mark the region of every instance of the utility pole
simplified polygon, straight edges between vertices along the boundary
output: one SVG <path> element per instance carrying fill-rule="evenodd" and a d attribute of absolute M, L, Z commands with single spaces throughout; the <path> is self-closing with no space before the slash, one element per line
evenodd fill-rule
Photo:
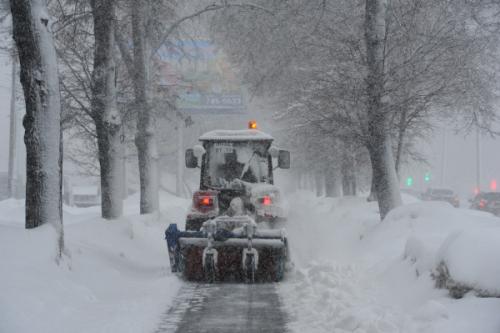
<path fill-rule="evenodd" d="M 8 193 L 10 198 L 17 197 L 17 172 L 16 168 L 17 152 L 17 126 L 16 103 L 16 86 L 17 64 L 17 59 L 13 54 L 12 59 L 11 89 L 10 114 L 10 126 L 9 149 L 9 154 L 8 177 Z"/>
<path fill-rule="evenodd" d="M 123 133 L 121 139 L 122 143 L 123 155 L 123 199 L 126 199 L 128 196 L 128 148 L 125 133 L 125 127 L 126 126 L 122 125 L 122 129 Z"/>
<path fill-rule="evenodd" d="M 184 167 L 183 136 L 184 119 L 179 115 L 177 117 L 177 134 L 178 138 L 177 143 L 177 162 L 176 185 L 176 195 L 180 197 L 183 196 L 183 172 Z"/>
<path fill-rule="evenodd" d="M 476 189 L 478 193 L 481 192 L 481 135 L 479 126 L 477 126 L 476 129 Z"/>
<path fill-rule="evenodd" d="M 447 135 L 446 128 L 444 128 L 443 137 L 443 147 L 441 165 L 441 179 L 440 183 L 441 187 L 444 187 L 446 182 L 445 183 L 446 172 L 445 174 L 446 168 L 446 164 L 447 144 Z"/>

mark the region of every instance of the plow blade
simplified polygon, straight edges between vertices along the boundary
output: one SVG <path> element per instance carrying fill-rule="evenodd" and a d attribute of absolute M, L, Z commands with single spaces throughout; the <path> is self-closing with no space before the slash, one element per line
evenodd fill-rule
<path fill-rule="evenodd" d="M 232 234 L 226 239 L 219 241 L 212 241 L 209 247 L 209 241 L 202 232 L 181 232 L 169 227 L 166 232 L 166 237 L 169 249 L 172 271 L 180 272 L 186 280 L 212 282 L 218 281 L 231 282 L 264 282 L 279 281 L 283 278 L 287 253 L 286 239 L 282 238 L 276 231 L 262 232 L 252 239 L 250 249 L 248 240 L 241 235 Z"/>
<path fill-rule="evenodd" d="M 245 264 L 243 260 L 243 253 L 246 248 L 246 239 L 229 239 L 223 242 L 215 242 L 214 247 L 218 253 L 217 260 L 215 264 L 215 281 L 244 281 L 248 279 Z M 258 261 L 256 266 L 254 280 L 255 282 L 280 281 L 283 276 L 284 264 L 286 252 L 284 244 L 280 240 L 258 239 L 253 240 L 253 248 L 258 252 Z M 207 239 L 179 238 L 179 244 L 184 276 L 187 280 L 194 281 L 211 281 L 210 277 L 206 275 L 203 263 L 203 251 L 207 245 Z"/>

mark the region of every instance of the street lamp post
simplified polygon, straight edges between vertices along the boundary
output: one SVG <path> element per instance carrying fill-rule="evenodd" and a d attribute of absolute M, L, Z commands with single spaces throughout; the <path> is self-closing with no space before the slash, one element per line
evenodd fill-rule
<path fill-rule="evenodd" d="M 446 173 L 446 165 L 447 145 L 447 134 L 446 129 L 444 129 L 443 136 L 443 148 L 441 164 L 441 179 L 440 183 L 441 187 L 444 187 L 446 182 L 445 183 Z"/>
<path fill-rule="evenodd" d="M 476 191 L 479 193 L 481 190 L 481 138 L 480 129 L 478 125 L 476 128 Z"/>

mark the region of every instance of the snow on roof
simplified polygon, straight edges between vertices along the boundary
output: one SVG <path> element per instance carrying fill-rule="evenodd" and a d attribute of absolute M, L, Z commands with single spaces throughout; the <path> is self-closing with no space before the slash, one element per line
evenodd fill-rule
<path fill-rule="evenodd" d="M 73 195 L 98 195 L 99 193 L 99 191 L 98 186 L 74 186 L 72 189 Z"/>
<path fill-rule="evenodd" d="M 265 133 L 258 130 L 248 129 L 244 130 L 216 130 L 208 132 L 202 135 L 199 140 L 202 141 L 238 141 L 261 140 L 265 140 L 272 141 L 274 138 L 268 134 Z"/>

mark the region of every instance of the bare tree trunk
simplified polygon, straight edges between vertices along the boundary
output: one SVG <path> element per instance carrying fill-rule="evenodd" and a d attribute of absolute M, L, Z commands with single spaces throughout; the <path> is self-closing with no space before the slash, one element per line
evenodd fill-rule
<path fill-rule="evenodd" d="M 356 183 L 351 172 L 345 172 L 347 173 L 343 173 L 342 182 L 342 187 L 343 195 L 346 196 L 352 196 L 356 195 Z"/>
<path fill-rule="evenodd" d="M 134 52 L 134 78 L 135 103 L 137 110 L 137 131 L 135 141 L 138 152 L 138 158 L 141 194 L 140 201 L 140 214 L 147 214 L 157 212 L 159 204 L 158 189 L 159 191 L 158 157 L 155 134 L 155 121 L 152 108 L 151 95 L 150 60 L 150 49 L 148 41 L 146 17 L 149 13 L 149 1 L 132 1 L 132 21 Z"/>
<path fill-rule="evenodd" d="M 298 191 L 301 189 L 300 186 L 300 171 L 297 170 L 299 169 L 293 169 L 292 174 L 292 182 L 291 180 L 293 191 Z"/>
<path fill-rule="evenodd" d="M 299 176 L 299 189 L 302 190 L 306 190 L 307 188 L 306 183 L 306 175 L 303 170 L 301 170 Z"/>
<path fill-rule="evenodd" d="M 370 192 L 370 193 L 368 197 L 367 196 L 367 201 L 370 202 L 377 201 L 377 196 L 375 184 L 376 183 L 375 178 L 372 173 L 371 183 Z"/>
<path fill-rule="evenodd" d="M 94 68 L 92 75 L 92 114 L 96 127 L 98 146 L 100 167 L 101 185 L 102 217 L 108 219 L 116 219 L 123 215 L 123 167 L 122 156 L 123 150 L 121 136 L 122 132 L 121 118 L 116 103 L 116 67 L 114 57 L 114 31 L 116 22 L 115 13 L 115 0 L 92 0 L 91 4 L 93 12 L 95 41 Z"/>
<path fill-rule="evenodd" d="M 400 120 L 398 126 L 398 139 L 396 151 L 396 159 L 395 164 L 396 172 L 398 176 L 399 179 L 400 175 L 400 171 L 404 142 L 406 131 L 407 110 L 403 109 L 400 113 Z"/>
<path fill-rule="evenodd" d="M 34 228 L 48 222 L 52 223 L 58 232 L 59 257 L 64 248 L 62 206 L 62 153 L 61 130 L 61 105 L 56 53 L 45 0 L 10 0 L 13 23 L 13 34 L 17 47 L 21 68 L 21 81 L 23 88 L 26 106 L 26 114 L 23 121 L 25 129 L 25 140 L 27 156 L 26 215 L 26 228 Z"/>
<path fill-rule="evenodd" d="M 342 188 L 344 196 L 351 196 L 356 195 L 356 180 L 353 160 L 351 156 L 349 156 L 351 152 L 344 152 L 344 157 L 342 165 Z"/>
<path fill-rule="evenodd" d="M 342 188 L 341 173 L 339 168 L 335 165 L 330 165 L 326 172 L 325 179 L 325 193 L 326 197 L 338 197 L 342 196 Z"/>
<path fill-rule="evenodd" d="M 324 191 L 323 192 L 324 184 L 325 182 L 323 173 L 318 170 L 314 172 L 315 188 L 317 197 L 321 197 L 323 195 Z"/>
<path fill-rule="evenodd" d="M 384 90 L 384 40 L 386 32 L 386 22 L 387 0 L 366 0 L 365 25 L 365 36 L 367 51 L 367 63 L 368 71 L 367 84 L 368 106 L 367 104 L 368 116 L 369 140 L 367 144 L 370 156 L 372 167 L 375 190 L 377 194 L 380 216 L 383 219 L 391 209 L 401 205 L 401 200 L 390 139 L 390 132 L 388 129 L 388 118 L 387 111 L 383 108 L 382 98 Z"/>
<path fill-rule="evenodd" d="M 307 175 L 307 190 L 313 192 L 317 191 L 316 190 L 316 185 L 314 179 L 314 172 L 309 171 L 306 175 Z"/>
<path fill-rule="evenodd" d="M 355 152 L 351 152 L 350 154 L 351 160 L 352 169 L 351 170 L 351 195 L 356 196 L 358 192 L 357 191 L 358 187 L 357 174 L 358 168 L 357 164 L 357 160 L 356 158 L 357 156 Z"/>

